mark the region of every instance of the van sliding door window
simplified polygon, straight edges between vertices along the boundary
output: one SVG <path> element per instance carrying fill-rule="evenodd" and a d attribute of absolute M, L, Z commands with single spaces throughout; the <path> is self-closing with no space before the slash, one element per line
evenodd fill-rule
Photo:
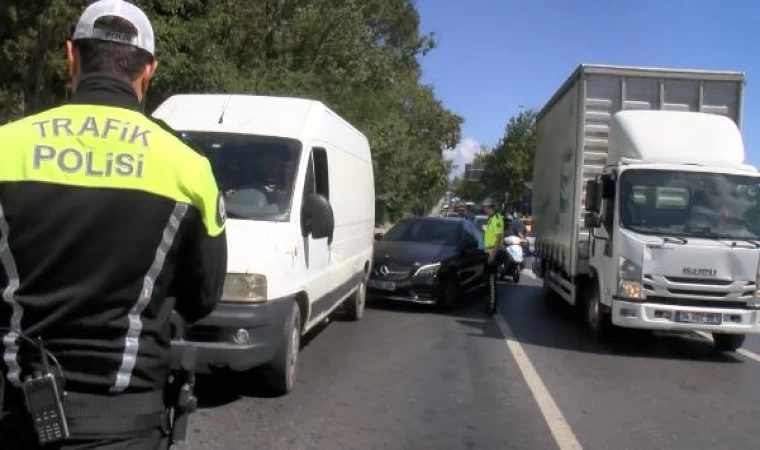
<path fill-rule="evenodd" d="M 322 195 L 329 200 L 329 181 L 328 158 L 326 150 L 323 148 L 313 148 L 312 152 L 315 190 L 316 193 Z"/>

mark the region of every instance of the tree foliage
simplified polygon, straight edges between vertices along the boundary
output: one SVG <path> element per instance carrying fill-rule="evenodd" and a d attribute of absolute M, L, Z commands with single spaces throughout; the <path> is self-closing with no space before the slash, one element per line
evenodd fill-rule
<path fill-rule="evenodd" d="M 453 183 L 454 185 L 454 192 L 460 197 L 468 201 L 479 202 L 488 197 L 488 192 L 482 180 L 471 180 L 465 179 L 464 175 L 456 177 Z M 475 166 L 484 167 L 487 171 L 487 166 L 485 166 L 490 150 L 487 146 L 481 146 L 481 150 L 473 159 L 472 164 Z"/>
<path fill-rule="evenodd" d="M 485 158 L 485 169 L 482 180 L 486 192 L 495 199 L 502 199 L 506 193 L 507 202 L 514 205 L 522 201 L 525 183 L 532 181 L 533 162 L 536 144 L 536 112 L 532 110 L 525 110 L 510 119 L 506 127 L 505 135 Z"/>
<path fill-rule="evenodd" d="M 136 0 L 153 21 L 156 34 L 159 69 L 147 101 L 150 112 L 171 94 L 217 92 L 308 97 L 324 102 L 364 132 L 370 140 L 374 157 L 377 199 L 385 205 L 392 219 L 413 210 L 431 206 L 446 189 L 448 168 L 441 152 L 456 145 L 460 138 L 461 117 L 446 109 L 429 86 L 421 84 L 419 59 L 436 46 L 434 36 L 420 33 L 419 16 L 412 0 Z M 68 84 L 63 46 L 86 2 L 82 0 L 4 0 L 0 5 L 0 86 L 0 120 L 31 114 L 65 101 Z"/>

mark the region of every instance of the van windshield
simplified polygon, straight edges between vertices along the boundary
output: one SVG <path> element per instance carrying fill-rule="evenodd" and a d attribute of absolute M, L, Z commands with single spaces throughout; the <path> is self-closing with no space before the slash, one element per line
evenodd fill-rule
<path fill-rule="evenodd" d="M 688 237 L 727 239 L 760 239 L 760 178 L 749 175 L 736 175 L 713 173 L 687 172 L 643 169 L 626 170 L 621 177 L 621 208 L 620 213 L 621 225 L 633 231 L 648 234 L 673 234 Z"/>
<path fill-rule="evenodd" d="M 231 218 L 274 221 L 288 220 L 291 206 L 295 176 L 300 158 L 301 146 L 299 142 L 292 139 L 235 134 L 200 132 L 182 132 L 181 136 L 191 146 L 208 158 L 220 189 L 225 195 L 227 216 Z"/>

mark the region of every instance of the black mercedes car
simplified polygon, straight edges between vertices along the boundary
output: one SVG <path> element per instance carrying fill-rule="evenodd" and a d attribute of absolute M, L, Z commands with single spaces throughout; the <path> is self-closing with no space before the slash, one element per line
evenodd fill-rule
<path fill-rule="evenodd" d="M 372 269 L 368 283 L 368 293 L 371 297 L 425 304 L 438 305 L 444 309 L 450 309 L 459 297 L 485 287 L 485 274 L 486 254 L 484 248 L 482 232 L 469 220 L 458 218 L 425 217 L 403 220 L 394 226 L 383 235 L 376 236 Z"/>

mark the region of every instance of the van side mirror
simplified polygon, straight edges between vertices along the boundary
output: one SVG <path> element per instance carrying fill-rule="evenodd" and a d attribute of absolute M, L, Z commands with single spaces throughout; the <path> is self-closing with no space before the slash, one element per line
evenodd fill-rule
<path fill-rule="evenodd" d="M 301 213 L 301 223 L 303 235 L 307 237 L 310 233 L 314 239 L 328 238 L 328 244 L 332 243 L 335 225 L 334 220 L 334 212 L 327 198 L 319 194 L 309 194 L 304 200 L 304 202 Z"/>
<path fill-rule="evenodd" d="M 589 213 L 595 213 L 600 211 L 600 194 L 599 190 L 600 186 L 597 180 L 592 179 L 587 181 L 586 184 L 585 207 L 585 211 Z"/>

